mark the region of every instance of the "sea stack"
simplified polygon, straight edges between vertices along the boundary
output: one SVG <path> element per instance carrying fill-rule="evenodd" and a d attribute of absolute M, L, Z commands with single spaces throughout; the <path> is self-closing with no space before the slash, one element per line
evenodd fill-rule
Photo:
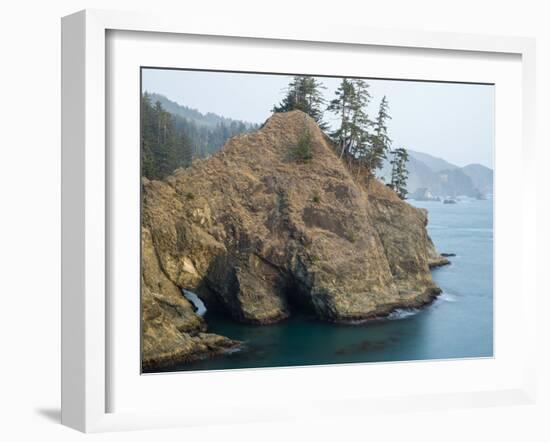
<path fill-rule="evenodd" d="M 198 294 L 208 308 L 220 311 L 238 321 L 266 324 L 284 320 L 297 308 L 306 310 L 323 320 L 335 322 L 368 319 L 387 315 L 397 308 L 419 307 L 432 301 L 440 290 L 432 280 L 430 267 L 449 262 L 437 252 L 427 233 L 427 212 L 413 207 L 376 179 L 349 167 L 313 119 L 299 111 L 274 114 L 259 130 L 229 139 L 220 151 L 207 159 L 195 161 L 191 167 L 177 170 L 162 181 L 142 179 L 142 359 L 144 369 L 211 356 L 235 347 L 239 344 L 226 337 L 209 333 L 205 319 L 195 313 L 193 305 L 181 294 L 182 288 Z M 311 139 L 311 160 L 295 161 L 290 154 L 305 130 Z"/>

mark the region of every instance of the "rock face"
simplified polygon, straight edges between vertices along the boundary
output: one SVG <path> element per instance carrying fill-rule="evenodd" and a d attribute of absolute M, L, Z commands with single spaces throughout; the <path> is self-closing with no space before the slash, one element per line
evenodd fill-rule
<path fill-rule="evenodd" d="M 230 139 L 219 153 L 186 169 L 180 169 L 163 181 L 143 181 L 142 258 L 142 355 L 145 369 L 169 363 L 207 357 L 239 345 L 226 337 L 205 333 L 207 325 L 181 293 L 182 288 L 198 293 L 209 309 L 219 309 L 239 321 L 266 324 L 286 319 L 294 308 L 307 309 L 323 320 L 346 321 L 384 316 L 399 307 L 418 307 L 431 301 L 440 291 L 431 278 L 430 267 L 446 262 L 437 252 L 426 231 L 427 213 L 401 201 L 395 193 L 378 181 L 350 171 L 334 151 L 330 142 L 311 118 L 298 111 L 273 115 L 260 130 Z M 311 134 L 312 159 L 304 163 L 294 161 L 289 154 L 305 130 Z"/>
<path fill-rule="evenodd" d="M 173 363 L 199 359 L 209 355 L 217 354 L 229 349 L 236 347 L 238 343 L 224 337 L 206 333 L 206 324 L 202 317 L 195 314 L 192 305 L 182 296 L 179 288 L 169 279 L 161 268 L 153 245 L 151 233 L 148 228 L 143 227 L 141 236 L 142 242 L 142 267 L 141 290 L 142 318 L 142 369 L 147 370 Z"/>

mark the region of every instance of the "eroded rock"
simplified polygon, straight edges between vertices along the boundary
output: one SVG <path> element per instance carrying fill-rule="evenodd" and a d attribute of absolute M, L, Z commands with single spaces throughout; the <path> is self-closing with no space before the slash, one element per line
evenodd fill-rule
<path fill-rule="evenodd" d="M 199 294 L 208 307 L 220 309 L 240 321 L 265 324 L 283 320 L 291 314 L 291 305 L 297 304 L 310 310 L 321 319 L 332 321 L 356 320 L 384 315 L 399 307 L 419 306 L 431 301 L 440 290 L 431 279 L 430 266 L 442 261 L 426 231 L 427 213 L 400 200 L 395 193 L 379 182 L 351 172 L 334 151 L 329 141 L 313 120 L 300 111 L 273 115 L 259 131 L 230 138 L 220 152 L 205 160 L 196 161 L 189 169 L 180 169 L 163 181 L 143 180 L 143 283 L 144 360 L 154 365 L 158 359 L 184 360 L 222 351 L 236 343 L 223 337 L 203 337 L 206 325 L 178 291 L 183 288 Z M 306 126 L 311 133 L 313 159 L 302 164 L 289 159 L 289 151 L 296 143 Z"/>

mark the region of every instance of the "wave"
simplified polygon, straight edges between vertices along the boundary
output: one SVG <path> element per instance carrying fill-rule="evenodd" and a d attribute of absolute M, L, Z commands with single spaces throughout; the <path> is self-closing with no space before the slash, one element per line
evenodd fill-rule
<path fill-rule="evenodd" d="M 185 298 L 192 303 L 195 308 L 195 313 L 199 315 L 200 316 L 204 316 L 204 315 L 207 311 L 206 307 L 202 300 L 194 293 L 184 289 L 182 289 L 182 292 Z"/>
<path fill-rule="evenodd" d="M 419 313 L 424 309 L 420 308 L 398 308 L 393 311 L 389 314 L 387 318 L 391 320 L 398 320 L 405 319 L 409 317 L 413 316 Z M 444 292 L 437 297 L 436 302 L 449 302 L 453 303 L 458 301 L 456 295 L 451 294 L 447 292 Z"/>
<path fill-rule="evenodd" d="M 243 348 L 241 347 L 234 347 L 236 348 L 231 348 L 224 350 L 224 354 L 231 354 L 238 353 L 243 351 Z"/>
<path fill-rule="evenodd" d="M 443 292 L 437 299 L 441 301 L 448 302 L 457 302 L 458 299 L 457 299 L 456 295 L 451 294 L 447 292 Z"/>
<path fill-rule="evenodd" d="M 420 309 L 412 308 L 408 309 L 397 309 L 393 311 L 388 315 L 388 319 L 392 320 L 396 320 L 408 318 L 408 317 L 413 316 L 420 312 Z"/>
<path fill-rule="evenodd" d="M 487 232 L 491 233 L 493 232 L 493 228 L 490 227 L 486 228 L 466 227 L 460 227 L 455 229 L 459 231 L 474 232 Z"/>

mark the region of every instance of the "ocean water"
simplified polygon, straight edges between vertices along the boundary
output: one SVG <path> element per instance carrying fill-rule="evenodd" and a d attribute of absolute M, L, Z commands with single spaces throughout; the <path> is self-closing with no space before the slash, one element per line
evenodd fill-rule
<path fill-rule="evenodd" d="M 432 270 L 434 279 L 443 291 L 436 301 L 421 310 L 396 310 L 389 318 L 352 325 L 326 323 L 304 314 L 295 315 L 285 322 L 267 326 L 246 325 L 206 312 L 205 317 L 209 325 L 209 330 L 244 342 L 245 349 L 207 360 L 171 367 L 177 371 L 292 366 L 363 362 L 404 361 L 434 359 L 489 357 L 493 356 L 493 222 L 492 201 L 471 200 L 452 205 L 439 202 L 410 202 L 416 206 L 426 208 L 429 213 L 428 230 L 439 252 L 456 253 L 451 259 L 451 265 Z"/>

